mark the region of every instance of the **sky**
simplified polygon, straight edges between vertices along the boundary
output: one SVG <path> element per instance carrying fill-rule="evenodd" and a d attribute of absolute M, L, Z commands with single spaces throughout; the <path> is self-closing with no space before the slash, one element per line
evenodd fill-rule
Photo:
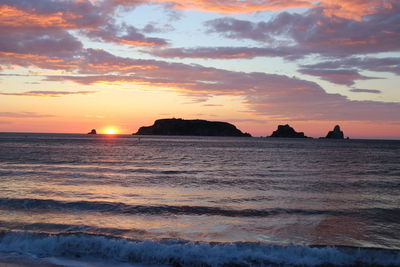
<path fill-rule="evenodd" d="M 288 124 L 311 137 L 325 136 L 337 123 L 350 138 L 379 138 L 400 139 L 400 2 L 396 0 L 217 0 L 151 0 L 0 0 L 0 132 L 86 133 L 94 128 L 102 134 L 111 128 L 122 134 L 134 133 L 142 126 L 152 125 L 154 120 L 164 118 L 201 119 L 229 122 L 254 136 L 267 136 L 281 124 Z"/>

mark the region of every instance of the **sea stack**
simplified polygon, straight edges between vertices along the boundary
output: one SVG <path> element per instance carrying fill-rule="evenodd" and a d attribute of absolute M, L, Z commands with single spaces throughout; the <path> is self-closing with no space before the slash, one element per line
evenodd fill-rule
<path fill-rule="evenodd" d="M 326 137 L 328 139 L 344 139 L 344 137 L 343 130 L 342 132 L 339 125 L 336 125 L 333 130 L 334 131 L 329 131 Z"/>
<path fill-rule="evenodd" d="M 96 130 L 94 129 L 93 129 L 87 134 L 93 134 L 93 135 L 97 134 Z"/>
<path fill-rule="evenodd" d="M 192 136 L 222 136 L 245 137 L 251 137 L 251 135 L 247 133 L 243 133 L 233 125 L 229 123 L 225 122 L 218 122 L 202 120 L 191 120 L 177 119 L 174 118 L 170 119 L 164 119 L 156 120 L 152 126 L 148 126 L 140 127 L 137 133 L 134 133 L 134 135 L 169 135 Z"/>
<path fill-rule="evenodd" d="M 269 137 L 274 137 L 291 138 L 307 138 L 307 136 L 305 136 L 303 132 L 297 132 L 291 127 L 287 124 L 285 125 L 279 125 L 277 130 L 273 132 L 271 136 Z"/>

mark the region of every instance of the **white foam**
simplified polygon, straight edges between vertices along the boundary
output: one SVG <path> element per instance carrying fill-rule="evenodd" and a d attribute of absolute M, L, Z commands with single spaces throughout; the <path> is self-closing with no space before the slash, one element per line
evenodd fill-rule
<path fill-rule="evenodd" d="M 137 241 L 124 239 L 110 238 L 102 236 L 82 235 L 45 235 L 26 233 L 4 233 L 0 238 L 0 251 L 34 255 L 34 257 L 52 259 L 53 263 L 63 265 L 58 262 L 62 257 L 64 262 L 69 261 L 68 266 L 73 266 L 74 261 L 81 262 L 79 266 L 94 267 L 101 266 L 99 261 L 96 266 L 90 259 L 96 259 L 105 262 L 126 263 L 146 266 L 153 265 L 168 265 L 173 264 L 185 266 L 219 266 L 235 264 L 243 265 L 260 266 L 275 264 L 286 266 L 294 265 L 311 266 L 316 266 L 324 264 L 343 265 L 350 265 L 354 264 L 386 266 L 391 265 L 400 266 L 400 251 L 377 249 L 322 247 L 294 246 L 285 246 L 251 243 L 195 243 L 180 241 Z M 84 258 L 87 265 L 82 264 Z"/>

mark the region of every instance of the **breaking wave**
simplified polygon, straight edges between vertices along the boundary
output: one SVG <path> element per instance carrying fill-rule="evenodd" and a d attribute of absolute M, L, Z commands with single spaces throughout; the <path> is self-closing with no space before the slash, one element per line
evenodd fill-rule
<path fill-rule="evenodd" d="M 24 255 L 33 255 L 40 258 L 59 257 L 71 259 L 93 259 L 125 263 L 170 266 L 200 266 L 204 267 L 225 266 L 333 266 L 400 266 L 400 251 L 396 250 L 342 247 L 315 247 L 286 245 L 274 245 L 255 243 L 199 243 L 183 241 L 142 241 L 83 234 L 63 234 L 53 235 L 24 232 L 0 232 L 0 252 L 7 253 L 18 253 Z"/>

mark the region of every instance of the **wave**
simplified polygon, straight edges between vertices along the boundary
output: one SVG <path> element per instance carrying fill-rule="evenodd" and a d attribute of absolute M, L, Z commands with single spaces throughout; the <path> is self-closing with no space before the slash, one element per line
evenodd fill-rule
<path fill-rule="evenodd" d="M 318 247 L 283 245 L 273 245 L 257 243 L 198 243 L 172 240 L 162 241 L 143 241 L 118 238 L 111 238 L 103 236 L 82 234 L 57 235 L 37 234 L 26 232 L 0 232 L 0 252 L 11 253 L 17 253 L 25 255 L 33 255 L 40 258 L 59 257 L 71 259 L 101 259 L 105 261 L 109 261 L 125 263 L 170 266 L 200 266 L 204 267 L 235 266 L 341 266 L 400 266 L 400 250 L 341 247 Z"/>
<path fill-rule="evenodd" d="M 117 202 L 83 201 L 63 201 L 48 199 L 33 199 L 27 198 L 23 199 L 17 198 L 0 198 L 0 209 L 9 210 L 27 210 L 50 211 L 67 211 L 71 210 L 86 211 L 107 212 L 115 214 L 134 214 L 157 215 L 171 214 L 176 215 L 205 215 L 214 216 L 237 217 L 265 217 L 277 215 L 322 215 L 345 216 L 361 216 L 366 217 L 370 216 L 374 218 L 389 218 L 392 222 L 400 221 L 400 208 L 396 209 L 371 208 L 367 209 L 345 210 L 327 210 L 305 209 L 285 209 L 281 208 L 265 209 L 231 209 L 208 206 L 183 206 L 161 205 L 153 205 L 149 206 L 143 205 L 133 205 Z"/>
<path fill-rule="evenodd" d="M 129 227 L 129 228 L 99 227 L 83 224 L 52 223 L 40 222 L 29 223 L 9 221 L 0 221 L 0 229 L 4 231 L 5 230 L 11 231 L 18 232 L 28 231 L 32 233 L 51 234 L 82 234 L 99 235 L 112 237 L 116 237 L 129 236 L 130 238 L 134 238 L 138 237 L 142 239 L 145 237 L 151 238 L 155 238 L 157 236 L 151 234 L 146 230 Z"/>
<path fill-rule="evenodd" d="M 76 177 L 76 172 L 80 173 L 82 177 L 93 178 L 99 177 L 99 172 L 103 175 L 139 174 L 172 175 L 177 175 L 198 174 L 206 171 L 203 170 L 177 170 L 149 168 L 143 168 L 127 167 L 126 165 L 132 163 L 128 162 L 118 163 L 119 165 L 112 163 L 113 166 L 100 167 L 97 165 L 80 165 L 54 164 L 54 162 L 47 162 L 47 164 L 11 164 L 3 166 L 0 165 L 0 174 L 5 175 L 36 175 L 40 174 L 42 176 L 54 176 L 54 174 L 62 175 L 64 177 Z M 97 164 L 104 164 L 102 161 Z"/>

